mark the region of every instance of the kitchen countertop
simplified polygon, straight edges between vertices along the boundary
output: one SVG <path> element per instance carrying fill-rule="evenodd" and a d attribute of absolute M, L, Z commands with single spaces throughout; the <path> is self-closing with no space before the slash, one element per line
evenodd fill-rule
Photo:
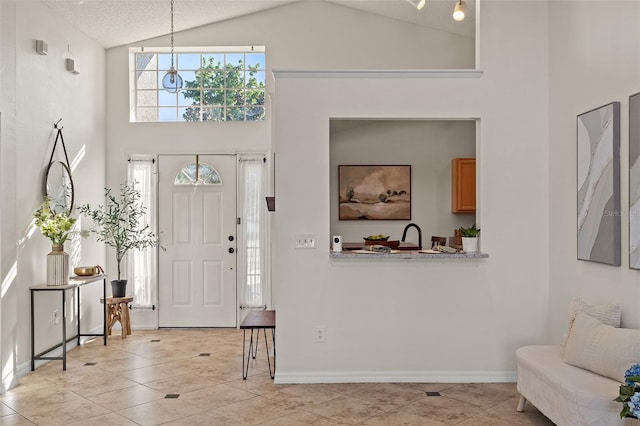
<path fill-rule="evenodd" d="M 379 258 L 406 259 L 481 259 L 490 257 L 487 253 L 478 252 L 470 253 L 461 252 L 457 253 L 422 253 L 416 250 L 405 250 L 397 251 L 394 253 L 379 253 L 373 252 L 369 253 L 355 252 L 349 250 L 345 250 L 341 252 L 336 252 L 330 251 L 330 257 L 338 259 L 349 259 L 364 258 L 368 259 Z"/>
<path fill-rule="evenodd" d="M 364 242 L 345 242 L 342 244 L 343 250 L 355 250 L 362 249 L 366 246 Z M 405 242 L 400 242 L 397 250 L 418 250 L 418 245 L 416 244 Z"/>

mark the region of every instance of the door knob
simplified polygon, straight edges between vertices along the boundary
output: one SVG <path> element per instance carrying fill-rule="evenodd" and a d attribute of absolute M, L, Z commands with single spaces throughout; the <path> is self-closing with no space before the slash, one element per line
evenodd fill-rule
<path fill-rule="evenodd" d="M 233 253 L 235 252 L 234 248 L 230 247 L 228 250 L 229 253 Z"/>
<path fill-rule="evenodd" d="M 229 235 L 228 238 L 229 241 L 234 241 L 234 237 L 233 235 Z"/>

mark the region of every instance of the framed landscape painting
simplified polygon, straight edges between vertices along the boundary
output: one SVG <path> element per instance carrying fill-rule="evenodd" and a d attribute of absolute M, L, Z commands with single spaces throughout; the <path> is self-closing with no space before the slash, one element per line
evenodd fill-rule
<path fill-rule="evenodd" d="M 411 165 L 339 165 L 339 220 L 411 220 Z"/>
<path fill-rule="evenodd" d="M 621 262 L 621 218 L 620 195 L 620 102 L 614 102 L 581 114 L 577 118 L 577 256 L 579 260 L 586 260 L 619 266 Z"/>

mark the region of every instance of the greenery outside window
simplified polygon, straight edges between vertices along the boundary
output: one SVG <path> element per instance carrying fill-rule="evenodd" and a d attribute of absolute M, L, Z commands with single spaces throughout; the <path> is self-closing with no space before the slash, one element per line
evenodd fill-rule
<path fill-rule="evenodd" d="M 133 84 L 134 115 L 131 121 L 142 122 L 209 121 L 262 121 L 265 117 L 265 55 L 263 47 L 237 48 L 230 47 L 203 51 L 191 51 L 192 49 L 176 49 L 175 60 L 175 67 L 184 80 L 184 88 L 176 93 L 169 93 L 162 88 L 161 81 L 171 64 L 171 55 L 159 50 L 137 49 L 132 58 L 135 65 Z"/>

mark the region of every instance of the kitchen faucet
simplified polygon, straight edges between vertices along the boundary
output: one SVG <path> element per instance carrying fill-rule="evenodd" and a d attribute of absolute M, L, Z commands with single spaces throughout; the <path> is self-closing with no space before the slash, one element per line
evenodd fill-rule
<path fill-rule="evenodd" d="M 410 223 L 404 228 L 401 240 L 403 242 L 405 242 L 406 235 L 409 228 L 414 227 L 417 229 L 418 235 L 418 250 L 422 250 L 422 234 L 421 229 L 417 224 L 413 223 Z"/>

